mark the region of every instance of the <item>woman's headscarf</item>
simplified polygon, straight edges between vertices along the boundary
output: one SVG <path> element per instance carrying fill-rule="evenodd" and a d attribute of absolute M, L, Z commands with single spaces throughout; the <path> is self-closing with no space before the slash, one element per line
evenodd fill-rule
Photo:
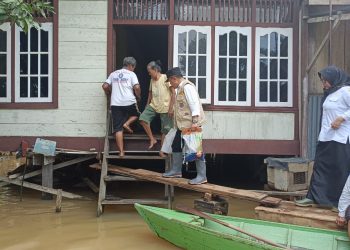
<path fill-rule="evenodd" d="M 327 90 L 324 90 L 324 98 L 330 94 L 336 91 L 342 87 L 350 85 L 350 76 L 346 74 L 343 70 L 337 67 L 332 65 L 333 66 L 328 66 L 320 71 L 318 74 L 321 80 L 326 80 L 330 83 L 331 87 Z"/>

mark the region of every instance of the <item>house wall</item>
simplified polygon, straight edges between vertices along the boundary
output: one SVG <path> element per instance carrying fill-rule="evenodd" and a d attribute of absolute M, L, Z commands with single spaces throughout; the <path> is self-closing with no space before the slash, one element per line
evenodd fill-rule
<path fill-rule="evenodd" d="M 106 103 L 106 99 L 101 87 L 101 83 L 106 79 L 107 69 L 107 50 L 106 46 L 107 38 L 107 0 L 82 1 L 60 0 L 58 14 L 59 14 L 58 45 L 58 109 L 45 109 L 27 110 L 15 109 L 1 110 L 0 119 L 0 136 L 36 136 L 73 137 L 103 137 L 105 132 Z"/>
<path fill-rule="evenodd" d="M 350 74 L 350 42 L 349 44 L 350 36 L 350 21 L 342 20 L 337 29 L 333 32 L 332 36 L 331 59 L 331 63 L 343 69 Z M 327 43 L 321 52 L 314 65 L 310 71 L 309 78 L 309 94 L 314 95 L 323 93 L 322 86 L 318 76 L 318 73 L 320 70 L 328 65 L 329 53 L 329 47 Z M 323 39 L 329 30 L 329 22 L 324 22 L 320 23 L 315 23 L 309 24 L 308 31 L 309 29 L 309 40 L 308 51 L 310 60 L 320 45 Z"/>
<path fill-rule="evenodd" d="M 206 121 L 204 129 L 204 139 L 227 139 L 250 140 L 294 140 L 294 113 L 277 113 L 255 112 L 208 111 L 206 111 Z"/>

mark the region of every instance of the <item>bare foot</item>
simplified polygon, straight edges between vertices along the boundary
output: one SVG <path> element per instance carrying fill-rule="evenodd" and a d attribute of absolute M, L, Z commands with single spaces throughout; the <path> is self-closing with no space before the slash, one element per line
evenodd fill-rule
<path fill-rule="evenodd" d="M 125 153 L 124 152 L 120 152 L 119 155 L 119 157 L 123 158 L 125 155 Z"/>
<path fill-rule="evenodd" d="M 157 142 L 156 140 L 151 140 L 150 143 L 150 145 L 148 149 L 152 149 L 153 147 Z"/>
<path fill-rule="evenodd" d="M 163 152 L 161 150 L 159 153 L 160 157 L 165 158 L 168 156 Z"/>
<path fill-rule="evenodd" d="M 129 125 L 125 123 L 123 126 L 123 127 L 128 133 L 132 134 L 133 132 L 133 131 L 129 126 Z"/>

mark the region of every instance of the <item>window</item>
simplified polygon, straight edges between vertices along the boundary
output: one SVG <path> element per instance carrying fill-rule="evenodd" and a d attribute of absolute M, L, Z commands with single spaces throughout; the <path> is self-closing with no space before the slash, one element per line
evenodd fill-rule
<path fill-rule="evenodd" d="M 15 102 L 52 102 L 52 66 L 53 62 L 52 49 L 52 23 L 43 23 L 39 30 L 31 28 L 27 35 L 18 27 L 16 27 L 16 32 L 15 37 L 16 43 L 15 62 L 16 60 L 15 81 Z"/>
<path fill-rule="evenodd" d="M 292 107 L 292 90 L 293 92 L 292 83 L 292 28 L 256 28 L 256 60 L 255 64 L 256 72 L 255 90 L 256 96 L 255 95 L 256 106 Z"/>
<path fill-rule="evenodd" d="M 210 49 L 211 43 L 210 38 L 211 28 L 207 26 L 174 26 L 174 54 L 173 65 L 180 67 L 185 78 L 192 82 L 196 85 L 199 95 L 203 103 L 210 103 L 211 99 L 211 53 Z"/>
<path fill-rule="evenodd" d="M 10 102 L 11 100 L 11 28 L 10 23 L 5 23 L 1 25 L 0 26 L 0 102 Z"/>
<path fill-rule="evenodd" d="M 216 27 L 215 34 L 215 98 L 214 105 L 226 105 L 249 106 L 251 103 L 251 57 L 251 28 L 229 27 Z"/>

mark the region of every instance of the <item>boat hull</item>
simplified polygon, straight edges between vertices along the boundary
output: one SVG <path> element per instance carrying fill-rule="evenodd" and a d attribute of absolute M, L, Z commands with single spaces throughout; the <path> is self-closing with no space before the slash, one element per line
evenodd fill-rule
<path fill-rule="evenodd" d="M 135 204 L 136 209 L 155 234 L 181 248 L 197 250 L 216 249 L 224 250 L 229 249 L 249 250 L 256 249 L 281 249 L 258 241 L 234 230 L 223 226 L 211 221 L 200 218 L 196 216 L 178 212 L 166 209 Z M 211 215 L 215 218 L 239 227 L 244 230 L 266 239 L 294 249 L 341 250 L 350 249 L 350 242 L 345 232 L 310 228 L 278 223 L 247 219 L 215 215 Z"/>

